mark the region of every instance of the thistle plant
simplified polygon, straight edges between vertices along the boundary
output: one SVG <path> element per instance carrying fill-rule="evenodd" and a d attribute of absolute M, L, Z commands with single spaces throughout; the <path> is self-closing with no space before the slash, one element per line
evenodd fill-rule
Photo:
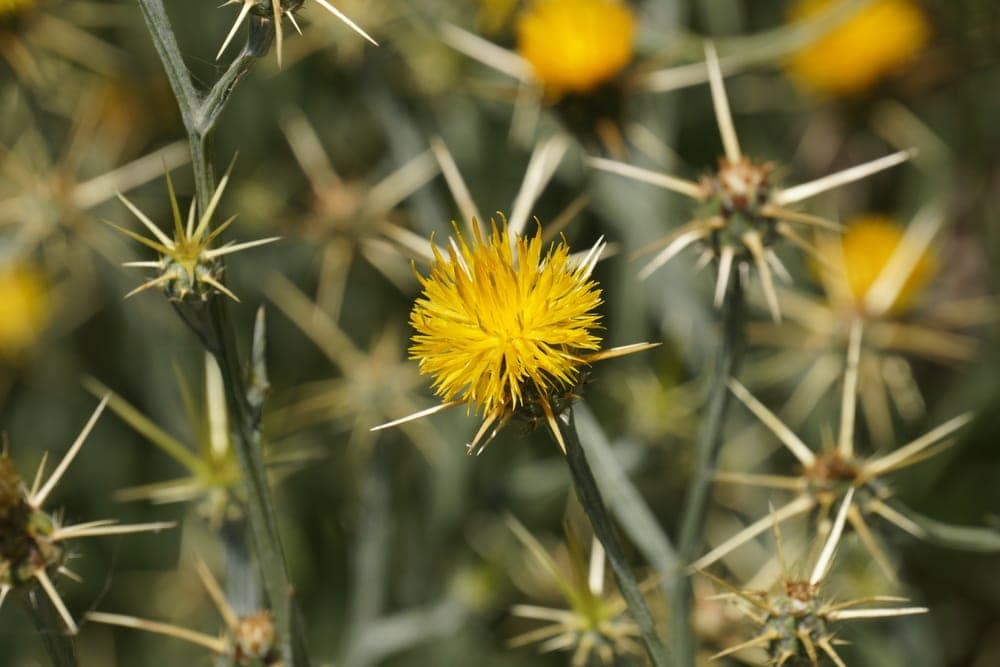
<path fill-rule="evenodd" d="M 751 524 L 693 563 L 695 570 L 704 568 L 763 532 L 773 523 L 778 523 L 814 511 L 820 528 L 827 523 L 833 507 L 841 505 L 846 518 L 872 557 L 889 579 L 895 578 L 894 568 L 869 525 L 870 518 L 876 517 L 919 539 L 929 539 L 929 532 L 893 495 L 892 488 L 885 478 L 892 473 L 916 464 L 941 452 L 956 443 L 951 437 L 972 419 L 972 414 L 959 415 L 891 451 L 865 457 L 857 452 L 855 422 L 860 351 L 862 347 L 863 325 L 857 320 L 852 327 L 843 384 L 840 424 L 836 442 L 817 449 L 811 449 L 794 433 L 737 381 L 730 380 L 730 390 L 771 432 L 796 459 L 799 466 L 797 475 L 759 475 L 740 472 L 720 472 L 715 476 L 718 481 L 793 492 L 796 497 L 774 511 L 772 515 Z"/>
<path fill-rule="evenodd" d="M 52 578 L 57 574 L 78 578 L 67 566 L 70 553 L 67 544 L 75 540 L 91 537 L 161 531 L 173 527 L 174 523 L 162 522 L 135 524 L 120 524 L 114 519 L 105 519 L 70 525 L 64 523 L 61 512 L 51 512 L 43 507 L 80 451 L 108 403 L 107 396 L 99 404 L 63 457 L 49 475 L 45 476 L 46 458 L 44 454 L 30 487 L 22 480 L 7 452 L 0 453 L 0 607 L 10 592 L 26 590 L 37 583 L 54 608 L 69 634 L 77 634 L 78 626 L 55 586 Z M 45 628 L 50 632 L 60 632 L 55 628 Z M 53 660 L 60 661 L 59 656 L 53 656 Z"/>
<path fill-rule="evenodd" d="M 933 279 L 940 274 L 939 232 L 944 214 L 933 204 L 920 212 L 905 229 L 882 216 L 862 216 L 848 221 L 843 236 L 820 237 L 818 248 L 827 261 L 813 267 L 826 298 L 816 298 L 799 291 L 781 293 L 788 320 L 785 324 L 753 323 L 748 333 L 752 342 L 761 347 L 777 347 L 780 351 L 757 366 L 755 374 L 763 382 L 791 376 L 800 382 L 781 411 L 789 426 L 799 426 L 843 374 L 850 331 L 855 320 L 861 321 L 865 332 L 859 359 L 859 401 L 872 442 L 882 448 L 894 444 L 893 412 L 911 424 L 924 415 L 925 400 L 908 357 L 955 365 L 974 358 L 978 341 L 966 331 L 996 319 L 1000 311 L 993 296 L 948 299 L 931 289 Z"/>
<path fill-rule="evenodd" d="M 545 623 L 539 627 L 510 638 L 509 645 L 514 648 L 537 643 L 539 652 L 565 651 L 571 653 L 571 666 L 578 667 L 596 663 L 611 667 L 619 659 L 642 655 L 642 647 L 636 642 L 640 637 L 639 628 L 625 616 L 627 605 L 620 595 L 606 589 L 605 554 L 599 541 L 594 537 L 588 559 L 579 540 L 570 527 L 566 525 L 566 542 L 570 573 L 564 573 L 560 564 L 528 530 L 514 518 L 508 518 L 508 524 L 531 558 L 564 599 L 569 608 L 555 608 L 529 604 L 517 604 L 511 610 L 512 616 Z"/>
<path fill-rule="evenodd" d="M 281 659 L 274 621 L 270 613 L 266 611 L 259 611 L 242 616 L 238 615 L 226 598 L 217 580 L 203 561 L 197 560 L 196 571 L 205 589 L 225 623 L 225 632 L 221 635 L 211 635 L 171 624 L 125 615 L 100 612 L 89 612 L 86 617 L 88 621 L 135 629 L 171 637 L 206 649 L 214 655 L 227 660 L 236 667 L 280 667 L 284 664 Z"/>
<path fill-rule="evenodd" d="M 0 415 L 40 440 L 60 423 L 34 404 L 80 378 L 101 403 L 54 472 L 24 478 L 5 448 L 0 456 L 0 603 L 22 600 L 54 667 L 76 667 L 77 632 L 145 633 L 115 646 L 85 638 L 80 659 L 125 663 L 211 661 L 221 667 L 521 664 L 533 649 L 573 666 L 691 666 L 715 658 L 787 666 L 863 663 L 872 647 L 864 635 L 852 636 L 850 624 L 925 613 L 930 605 L 960 610 L 964 628 L 987 627 L 993 599 L 977 587 L 984 605 L 965 605 L 963 586 L 989 580 L 989 560 L 954 569 L 936 546 L 1000 554 L 1000 534 L 987 518 L 956 512 L 961 493 L 979 494 L 971 472 L 989 476 L 993 351 L 971 334 L 999 314 L 985 292 L 994 161 L 980 91 L 993 82 L 982 26 L 952 7 L 936 6 L 934 28 L 915 0 L 800 0 L 781 25 L 752 34 L 759 7 L 730 13 L 718 3 L 695 3 L 691 25 L 727 37 L 711 43 L 687 26 L 684 4 L 624 0 L 485 0 L 474 7 L 440 0 L 224 0 L 218 5 L 0 0 Z M 73 565 L 77 538 L 166 530 L 172 524 L 87 521 L 82 507 L 52 510 L 55 490 L 105 409 L 122 420 L 94 487 L 117 486 L 116 500 L 171 504 L 185 519 L 185 546 L 176 574 L 120 570 L 97 575 Z M 720 141 L 688 123 L 692 111 L 656 94 L 706 82 Z M 878 661 L 934 660 L 933 640 L 879 635 Z M 561 517 L 570 488 L 589 525 L 550 549 L 538 538 Z M 122 57 L 140 15 L 170 88 L 159 90 L 144 58 Z M 82 617 L 59 578 L 104 579 L 98 610 Z M 18 619 L 3 605 L 0 654 L 23 662 Z M 681 253 L 693 252 L 691 273 L 638 287 Z M 495 442 L 538 430 L 555 445 L 540 454 Z M 808 567 L 789 566 L 780 530 L 799 529 Z M 799 185 L 792 164 L 858 165 Z M 955 654 L 989 663 L 987 640 L 954 638 Z M 722 143 L 718 162 L 694 169 L 678 155 Z M 953 389 L 924 361 L 970 363 Z M 754 140 L 737 133 L 733 112 L 777 109 L 782 119 L 746 118 Z M 124 290 L 90 254 L 140 271 Z M 867 187 L 855 183 L 904 163 L 919 167 Z M 603 262 L 634 242 L 645 263 Z M 316 52 L 346 33 L 352 58 Z M 919 577 L 930 568 L 955 581 L 921 591 Z M 898 73 L 906 110 L 880 96 Z M 285 319 L 243 309 L 263 294 Z M 659 346 L 651 363 L 603 363 Z M 165 173 L 166 197 L 134 190 Z M 764 64 L 730 89 L 722 77 Z M 851 548 L 852 569 L 834 566 L 838 550 Z M 511 632 L 496 640 L 496 618 L 510 616 Z M 198 368 L 204 379 L 189 383 L 179 368 Z M 162 146 L 179 119 L 182 142 Z M 928 518 L 914 485 L 935 501 Z M 753 514 L 751 502 L 773 503 L 769 515 Z M 240 149 L 240 166 L 215 164 Z M 213 554 L 212 570 L 190 553 Z M 109 219 L 123 240 L 91 218 Z"/>
<path fill-rule="evenodd" d="M 580 391 L 585 369 L 595 362 L 653 348 L 646 342 L 602 350 L 596 333 L 600 292 L 591 275 L 604 245 L 599 240 L 581 260 L 571 260 L 566 242 L 554 243 L 543 256 L 540 228 L 532 239 L 511 235 L 506 225 L 492 222 L 488 238 L 483 236 L 474 220 L 472 244 L 466 241 L 457 226 L 446 257 L 436 250 L 430 276 L 420 278 L 424 290 L 411 312 L 411 325 L 416 331 L 409 354 L 419 360 L 422 373 L 433 375 L 435 392 L 443 398 L 441 404 L 374 428 L 387 428 L 461 405 L 484 416 L 482 424 L 467 447 L 469 454 L 480 454 L 506 423 L 515 417 L 531 424 L 544 424 L 567 459 L 578 496 L 612 564 L 620 590 L 639 629 L 654 666 L 665 665 L 667 658 L 649 611 L 623 553 L 577 435 L 572 416 L 572 402 Z"/>
<path fill-rule="evenodd" d="M 0 5 L 0 68 L 9 69 L 20 83 L 38 91 L 55 81 L 53 62 L 70 62 L 97 73 L 110 74 L 120 65 L 121 53 L 111 45 L 99 39 L 79 24 L 78 13 L 59 0 L 1 0 Z"/>
<path fill-rule="evenodd" d="M 846 667 L 835 646 L 845 642 L 838 637 L 836 628 L 842 621 L 892 618 L 927 613 L 927 607 L 910 606 L 872 607 L 871 604 L 908 602 L 905 598 L 881 595 L 836 602 L 824 589 L 845 525 L 853 497 L 853 489 L 843 499 L 824 543 L 808 577 L 793 575 L 785 559 L 780 530 L 776 521 L 772 524 L 775 534 L 776 553 L 782 576 L 778 590 L 771 592 L 739 589 L 711 575 L 707 575 L 726 591 L 721 597 L 737 603 L 741 612 L 756 628 L 755 635 L 750 639 L 718 653 L 712 659 L 717 659 L 753 648 L 765 649 L 768 665 L 819 665 L 824 656 L 839 667 Z"/>
<path fill-rule="evenodd" d="M 774 181 L 775 164 L 746 157 L 742 152 L 731 113 L 715 48 L 707 43 L 705 50 L 714 110 L 725 152 L 716 170 L 697 182 L 602 158 L 592 158 L 590 162 L 593 167 L 678 193 L 695 201 L 699 207 L 694 220 L 681 226 L 642 252 L 658 252 L 639 274 L 640 278 L 646 278 L 686 248 L 701 245 L 702 263 L 714 262 L 717 267 L 714 300 L 716 307 L 721 306 L 733 271 L 743 266 L 755 269 L 772 318 L 780 322 L 780 309 L 774 283 L 774 275 L 789 276 L 773 249 L 782 239 L 801 248 L 813 256 L 823 258 L 798 229 L 824 229 L 840 231 L 840 223 L 794 209 L 796 205 L 811 198 L 905 162 L 915 154 L 910 150 L 897 152 L 806 183 L 780 188 Z"/>
<path fill-rule="evenodd" d="M 228 243 L 219 247 L 212 247 L 213 243 L 235 220 L 236 216 L 230 217 L 212 229 L 211 222 L 229 180 L 228 172 L 219 183 L 210 200 L 196 222 L 196 200 L 192 199 L 185 224 L 169 173 L 166 176 L 173 221 L 173 239 L 123 195 L 118 197 L 153 236 L 146 237 L 111 223 L 113 227 L 130 238 L 157 252 L 160 257 L 154 261 L 127 262 L 125 267 L 155 269 L 158 274 L 128 293 L 125 299 L 153 287 L 161 288 L 169 300 L 180 305 L 193 302 L 207 302 L 214 294 L 221 294 L 239 303 L 238 297 L 224 285 L 221 257 L 277 241 L 278 236 L 241 243 Z"/>
<path fill-rule="evenodd" d="M 242 24 L 251 16 L 251 30 L 259 29 L 259 22 L 268 21 L 275 36 L 277 60 L 280 67 L 282 60 L 284 32 L 283 23 L 286 18 L 300 35 L 301 29 L 296 19 L 296 14 L 305 4 L 306 0 L 228 0 L 221 5 L 241 4 L 238 15 L 216 56 L 219 60 L 238 32 Z M 315 0 L 315 3 L 331 14 L 373 45 L 378 46 L 377 42 L 360 27 L 327 0 Z"/>

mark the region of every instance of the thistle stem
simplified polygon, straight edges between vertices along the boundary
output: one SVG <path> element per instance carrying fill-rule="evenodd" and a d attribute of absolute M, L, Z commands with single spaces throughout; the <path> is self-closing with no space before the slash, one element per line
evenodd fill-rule
<path fill-rule="evenodd" d="M 271 610 L 276 621 L 283 646 L 283 654 L 290 657 L 288 664 L 294 667 L 308 664 L 297 609 L 292 600 L 293 589 L 288 578 L 287 567 L 272 497 L 263 460 L 259 425 L 260 413 L 248 400 L 249 392 L 246 378 L 239 360 L 234 328 L 229 317 L 227 300 L 222 295 L 213 295 L 209 302 L 206 325 L 208 330 L 209 350 L 215 357 L 222 371 L 228 407 L 234 425 L 235 449 L 247 494 L 247 508 L 258 561 Z"/>
<path fill-rule="evenodd" d="M 721 345 L 707 401 L 707 406 L 696 443 L 695 466 L 685 501 L 678 544 L 678 552 L 682 562 L 691 562 L 697 555 L 702 545 L 703 531 L 710 489 L 717 462 L 730 395 L 726 384 L 738 371 L 744 346 L 745 298 L 740 272 L 736 271 L 732 274 L 722 307 L 723 331 Z M 671 582 L 671 634 L 675 663 L 679 667 L 688 667 L 694 664 L 696 642 L 690 624 L 692 601 L 692 589 L 688 573 L 682 570 L 675 574 Z"/>
<path fill-rule="evenodd" d="M 246 490 L 248 516 L 261 575 L 281 642 L 284 664 L 295 667 L 309 664 L 297 611 L 294 604 L 273 501 L 263 461 L 259 426 L 260 408 L 240 362 L 235 332 L 223 297 L 215 294 L 204 304 L 188 307 L 186 303 L 176 307 L 183 319 L 198 336 L 216 359 L 222 370 L 230 419 L 234 432 L 235 450 Z M 179 106 L 191 149 L 198 208 L 203 212 L 216 188 L 210 153 L 212 134 L 235 87 L 247 73 L 258 57 L 268 50 L 273 32 L 255 30 L 241 52 L 211 89 L 203 94 L 197 90 L 184 62 L 162 0 L 137 0 Z"/>
<path fill-rule="evenodd" d="M 595 534 L 604 548 L 618 587 L 641 634 L 654 667 L 666 667 L 669 662 L 667 652 L 656 632 L 654 621 L 635 577 L 628 565 L 621 545 L 614 530 L 611 518 L 599 491 L 591 469 L 579 439 L 572 408 L 568 408 L 556 417 L 556 421 L 566 448 L 566 457 L 577 496 L 589 519 Z"/>
<path fill-rule="evenodd" d="M 53 667 L 77 667 L 77 658 L 72 637 L 67 634 L 60 618 L 48 596 L 36 586 L 29 596 L 24 596 L 24 605 L 28 611 L 34 623 L 36 631 L 43 643 Z"/>

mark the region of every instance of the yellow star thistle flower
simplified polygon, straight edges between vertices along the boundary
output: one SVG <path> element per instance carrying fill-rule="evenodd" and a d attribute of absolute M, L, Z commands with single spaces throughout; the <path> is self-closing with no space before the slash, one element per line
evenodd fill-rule
<path fill-rule="evenodd" d="M 760 383 L 796 378 L 800 381 L 781 412 L 791 426 L 799 425 L 813 411 L 844 370 L 844 355 L 853 321 L 862 320 L 865 330 L 864 345 L 860 352 L 860 402 L 872 442 L 884 447 L 893 443 L 893 410 L 909 422 L 922 416 L 925 404 L 908 357 L 912 356 L 948 365 L 973 359 L 979 342 L 967 330 L 998 318 L 1000 311 L 993 296 L 941 299 L 923 298 L 937 265 L 932 243 L 944 220 L 940 212 L 929 206 L 904 228 L 887 219 L 868 215 L 849 221 L 844 236 L 822 236 L 817 245 L 825 263 L 814 263 L 814 272 L 821 281 L 827 298 L 815 298 L 803 293 L 787 291 L 781 294 L 788 320 L 787 326 L 753 322 L 748 330 L 752 343 L 782 349 L 770 359 L 762 361 L 757 368 Z"/>
<path fill-rule="evenodd" d="M 44 454 L 30 488 L 23 482 L 6 452 L 0 452 L 0 607 L 10 591 L 37 582 L 48 598 L 71 634 L 77 633 L 77 625 L 54 585 L 53 576 L 58 573 L 77 578 L 66 566 L 68 552 L 65 543 L 77 539 L 105 535 L 118 535 L 142 532 L 155 532 L 174 527 L 174 523 L 155 523 L 120 525 L 114 520 L 101 520 L 69 526 L 63 525 L 61 513 L 50 513 L 43 506 L 80 450 L 107 405 L 108 397 L 104 397 L 76 439 L 52 473 L 43 483 L 46 460 Z"/>
<path fill-rule="evenodd" d="M 424 292 L 411 313 L 410 322 L 416 331 L 410 351 L 411 358 L 419 359 L 421 372 L 433 376 L 435 392 L 447 402 L 457 397 L 487 415 L 503 405 L 515 410 L 524 404 L 527 392 L 543 396 L 574 385 L 582 361 L 580 353 L 599 349 L 601 339 L 594 334 L 600 317 L 594 311 L 601 304 L 600 291 L 595 282 L 589 280 L 589 266 L 571 264 L 566 244 L 553 244 L 543 258 L 541 237 L 509 239 L 505 225 L 502 231 L 494 222 L 490 238 L 484 241 L 478 234 L 471 248 L 456 228 L 457 244 L 449 249 L 449 259 L 437 256 L 429 277 L 420 279 Z"/>
<path fill-rule="evenodd" d="M 424 291 L 411 312 L 410 322 L 416 332 L 409 356 L 419 360 L 421 373 L 432 375 L 435 392 L 445 401 L 441 405 L 375 428 L 392 426 L 460 404 L 485 417 L 482 426 L 468 449 L 478 453 L 509 418 L 515 415 L 546 421 L 560 445 L 561 439 L 554 415 L 562 410 L 582 378 L 583 368 L 598 360 L 636 352 L 652 346 L 644 343 L 600 351 L 599 316 L 595 311 L 601 303 L 600 288 L 589 278 L 605 244 L 600 240 L 580 262 L 573 261 L 565 242 L 553 243 L 544 254 L 540 228 L 533 238 L 510 235 L 505 221 L 500 227 L 494 221 L 487 237 L 474 225 L 474 239 L 470 245 L 458 229 L 445 257 L 436 247 L 429 277 L 419 276 Z M 489 438 L 480 446 L 483 436 L 496 424 Z"/>
<path fill-rule="evenodd" d="M 277 58 L 279 67 L 282 63 L 283 45 L 283 19 L 288 18 L 297 32 L 301 35 L 301 30 L 296 19 L 296 12 L 302 8 L 306 0 L 227 0 L 222 6 L 238 3 L 242 5 L 235 21 L 217 54 L 216 59 L 221 58 L 222 54 L 234 38 L 240 27 L 252 12 L 256 17 L 263 17 L 273 23 L 275 33 Z M 315 0 L 316 3 L 374 46 L 379 46 L 376 41 L 348 17 L 326 0 Z"/>
<path fill-rule="evenodd" d="M 918 3 L 911 0 L 873 0 L 846 21 L 792 57 L 787 66 L 793 80 L 808 91 L 828 95 L 854 95 L 869 89 L 880 80 L 913 59 L 920 51 L 930 36 L 930 27 Z M 800 0 L 791 8 L 790 21 L 797 22 L 807 19 L 827 9 L 834 0 Z"/>
<path fill-rule="evenodd" d="M 871 215 L 851 219 L 846 224 L 846 231 L 841 237 L 832 239 L 824 247 L 824 257 L 830 258 L 832 264 L 840 264 L 843 271 L 836 271 L 818 264 L 814 267 L 823 280 L 828 296 L 833 303 L 840 305 L 851 306 L 858 310 L 864 310 L 866 298 L 899 248 L 904 237 L 904 230 L 887 217 Z M 897 316 L 908 310 L 932 276 L 936 267 L 936 260 L 928 248 L 915 257 L 912 267 L 899 287 L 895 296 L 886 310 L 886 315 Z"/>
<path fill-rule="evenodd" d="M 30 265 L 14 263 L 0 268 L 0 360 L 9 360 L 16 361 L 37 342 L 51 314 L 52 308 L 52 300 L 49 288 L 44 278 L 36 268 Z"/>
<path fill-rule="evenodd" d="M 7 21 L 15 19 L 19 15 L 34 7 L 36 3 L 35 0 L 0 0 L 0 22 Z"/>
<path fill-rule="evenodd" d="M 520 17 L 517 25 L 518 51 L 531 65 L 537 79 L 549 94 L 556 97 L 566 93 L 589 93 L 613 78 L 631 62 L 633 54 L 636 22 L 629 8 L 617 0 L 539 0 Z"/>

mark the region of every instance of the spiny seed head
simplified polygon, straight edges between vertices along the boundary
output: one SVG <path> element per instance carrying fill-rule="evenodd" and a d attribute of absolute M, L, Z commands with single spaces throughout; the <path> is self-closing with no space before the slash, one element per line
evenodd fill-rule
<path fill-rule="evenodd" d="M 721 246 L 732 247 L 737 253 L 737 258 L 753 262 L 753 258 L 744 240 L 744 234 L 749 231 L 757 232 L 765 247 L 772 245 L 777 237 L 775 230 L 777 220 L 772 216 L 765 216 L 761 210 L 768 204 L 774 189 L 770 179 L 776 166 L 769 162 L 755 162 L 744 156 L 734 162 L 720 157 L 718 170 L 704 177 L 700 184 L 704 192 L 705 203 L 700 210 L 700 218 L 718 221 L 717 228 L 707 240 L 709 245 L 717 254 Z"/>
<path fill-rule="evenodd" d="M 618 0 L 539 0 L 521 16 L 517 25 L 518 51 L 531 65 L 537 79 L 550 95 L 558 97 L 566 93 L 589 93 L 613 78 L 627 66 L 632 59 L 635 35 L 635 18 L 626 5 Z"/>
<path fill-rule="evenodd" d="M 775 168 L 774 164 L 769 162 L 755 162 L 745 156 L 733 161 L 720 157 L 718 171 L 703 180 L 703 185 L 709 193 L 707 197 L 716 199 L 720 215 L 729 216 L 737 213 L 752 217 L 761 217 L 758 209 L 767 203 L 772 193 L 770 178 Z"/>
<path fill-rule="evenodd" d="M 433 388 L 446 402 L 456 398 L 477 412 L 514 411 L 535 399 L 562 393 L 576 385 L 585 362 L 579 355 L 599 349 L 601 338 L 596 334 L 600 317 L 595 311 L 601 302 L 601 290 L 589 277 L 589 266 L 572 262 L 567 244 L 554 242 L 544 254 L 540 232 L 531 238 L 509 236 L 505 220 L 501 227 L 494 223 L 487 239 L 477 230 L 470 245 L 458 230 L 445 258 L 437 251 L 428 277 L 418 276 L 424 290 L 411 312 L 410 323 L 416 331 L 409 356 L 419 360 L 421 372 L 434 377 Z"/>
<path fill-rule="evenodd" d="M 160 287 L 169 299 L 176 302 L 192 301 L 201 302 L 216 294 L 222 294 L 234 300 L 239 300 L 222 282 L 224 265 L 220 258 L 226 255 L 275 241 L 276 237 L 241 243 L 229 243 L 219 247 L 213 247 L 216 238 L 231 225 L 235 215 L 210 229 L 213 215 L 228 183 L 232 164 L 208 202 L 203 202 L 204 210 L 196 220 L 196 201 L 191 202 L 186 222 L 182 217 L 170 175 L 166 175 L 173 220 L 173 238 L 169 237 L 148 217 L 125 197 L 119 195 L 119 199 L 139 220 L 153 237 L 146 237 L 116 225 L 111 225 L 124 234 L 158 253 L 159 261 L 130 263 L 126 266 L 155 268 L 158 272 L 156 276 L 129 293 L 126 298 L 150 288 Z"/>
<path fill-rule="evenodd" d="M 51 539 L 56 527 L 56 521 L 44 511 L 32 507 L 28 501 L 23 483 L 12 463 L 6 455 L 0 455 L 0 563 L 2 563 L 3 577 L 0 584 L 19 585 L 29 580 L 39 570 L 55 567 L 62 563 L 64 556 L 64 549 Z"/>
<path fill-rule="evenodd" d="M 855 95 L 869 89 L 881 79 L 902 67 L 918 54 L 930 36 L 930 26 L 918 3 L 913 0 L 875 0 L 866 4 L 852 16 L 800 51 L 789 62 L 789 70 L 794 80 L 808 91 L 826 95 Z M 835 0 L 800 0 L 791 7 L 790 18 L 792 22 L 806 20 L 830 8 Z"/>

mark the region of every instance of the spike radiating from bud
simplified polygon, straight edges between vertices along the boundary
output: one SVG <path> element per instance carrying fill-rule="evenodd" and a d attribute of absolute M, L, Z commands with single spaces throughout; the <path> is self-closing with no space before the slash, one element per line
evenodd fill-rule
<path fill-rule="evenodd" d="M 240 243 L 229 243 L 213 248 L 214 241 L 236 220 L 234 215 L 211 230 L 211 221 L 228 184 L 232 167 L 232 163 L 209 201 L 204 206 L 200 217 L 196 217 L 196 201 L 192 200 L 185 220 L 182 216 L 170 174 L 166 174 L 167 183 L 173 219 L 173 238 L 169 236 L 135 205 L 123 196 L 119 195 L 121 201 L 153 236 L 147 237 L 114 224 L 108 223 L 123 234 L 158 253 L 159 260 L 125 263 L 127 267 L 156 269 L 158 274 L 127 294 L 125 299 L 151 288 L 161 288 L 171 301 L 204 301 L 216 294 L 222 294 L 236 301 L 237 297 L 223 282 L 224 265 L 221 258 L 227 255 L 274 242 L 278 236 Z"/>
<path fill-rule="evenodd" d="M 0 605 L 9 591 L 36 583 L 48 597 L 70 633 L 76 634 L 77 625 L 58 592 L 51 577 L 58 573 L 69 573 L 65 566 L 68 554 L 65 543 L 73 540 L 104 535 L 117 535 L 144 532 L 155 532 L 174 527 L 173 523 L 155 523 L 120 525 L 115 520 L 101 520 L 73 525 L 63 525 L 60 514 L 50 513 L 42 507 L 80 450 L 103 411 L 108 400 L 105 396 L 64 457 L 43 484 L 45 461 L 44 456 L 30 488 L 23 482 L 6 453 L 0 453 Z"/>

